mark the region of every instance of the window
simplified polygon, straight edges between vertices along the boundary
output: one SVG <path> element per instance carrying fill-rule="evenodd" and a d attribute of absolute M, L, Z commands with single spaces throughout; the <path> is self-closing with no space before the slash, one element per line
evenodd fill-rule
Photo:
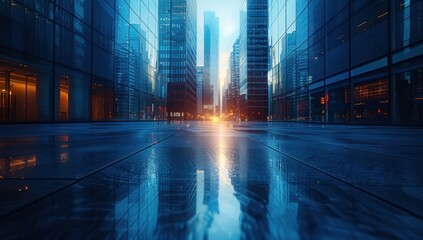
<path fill-rule="evenodd" d="M 423 40 L 423 1 L 398 0 L 400 1 L 395 1 L 395 6 L 394 10 L 395 18 L 395 22 L 393 25 L 395 34 L 394 49 L 398 49 L 415 43 L 419 41 Z"/>
<path fill-rule="evenodd" d="M 355 83 L 353 85 L 353 114 L 352 119 L 354 122 L 367 123 L 388 123 L 390 116 L 389 107 L 390 109 L 389 100 L 389 90 L 388 81 L 387 77 L 371 77 L 371 76 L 362 81 L 364 79 L 355 79 Z"/>
<path fill-rule="evenodd" d="M 328 122 L 333 123 L 344 123 L 349 122 L 350 114 L 350 93 L 349 82 L 347 82 L 336 84 L 328 87 L 328 96 L 327 100 L 328 108 Z"/>
<path fill-rule="evenodd" d="M 423 124 L 423 63 L 410 62 L 401 66 L 395 67 L 394 72 L 394 76 L 393 83 L 395 87 L 394 110 L 394 122 L 401 124 Z"/>
<path fill-rule="evenodd" d="M 309 119 L 313 122 L 325 122 L 325 114 L 326 116 L 325 108 L 326 100 L 325 93 L 325 89 L 321 88 L 310 92 L 310 115 L 311 119 Z"/>
<path fill-rule="evenodd" d="M 389 0 L 379 0 L 377 1 L 356 1 L 352 3 L 351 10 L 354 14 L 351 18 L 350 32 L 351 36 L 351 62 L 353 66 L 359 65 L 374 59 L 380 57 L 388 52 L 388 21 L 389 15 L 388 10 Z"/>

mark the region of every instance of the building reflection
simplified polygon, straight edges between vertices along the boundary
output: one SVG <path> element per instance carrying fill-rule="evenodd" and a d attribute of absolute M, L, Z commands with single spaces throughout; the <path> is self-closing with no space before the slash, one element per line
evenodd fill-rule
<path fill-rule="evenodd" d="M 202 198 L 200 198 L 197 205 L 202 204 L 206 209 L 203 210 L 211 215 L 211 218 L 215 214 L 219 214 L 219 171 L 218 162 L 212 158 L 205 157 L 205 153 L 202 148 L 196 148 L 195 151 L 197 162 L 197 179 L 198 191 Z M 203 206 L 197 206 L 197 212 Z"/>
<path fill-rule="evenodd" d="M 197 211 L 196 222 L 202 222 L 196 226 L 193 226 L 193 229 L 196 233 L 196 238 L 208 239 L 210 234 L 209 232 L 215 220 L 216 215 L 220 215 L 219 202 L 219 178 L 220 170 L 217 166 L 218 162 L 211 159 L 206 158 L 206 160 L 197 162 L 198 166 L 197 175 L 197 197 L 199 198 L 197 201 Z M 197 159 L 204 159 L 204 155 L 201 155 L 201 150 L 197 148 L 199 154 Z"/>
<path fill-rule="evenodd" d="M 297 219 L 299 219 L 298 205 L 298 188 L 296 172 L 295 168 L 288 167 L 288 161 L 280 156 L 269 157 L 270 173 L 270 182 L 271 188 L 269 192 L 269 203 L 268 208 L 271 213 L 269 217 L 270 218 L 269 222 L 271 223 L 270 232 L 271 236 L 281 239 L 299 239 L 298 223 Z"/>
<path fill-rule="evenodd" d="M 324 237 L 346 238 L 353 231 L 360 239 L 372 234 L 367 229 L 356 226 L 378 226 L 378 215 L 383 214 L 384 210 L 379 208 L 377 212 L 370 210 L 377 207 L 368 206 L 363 203 L 359 192 L 339 183 L 334 179 L 274 152 L 263 149 L 259 149 L 249 148 L 240 148 L 237 153 L 230 159 L 230 175 L 231 183 L 234 188 L 235 195 L 240 204 L 241 214 L 239 218 L 239 226 L 242 233 L 241 238 L 274 239 L 312 239 Z M 380 234 L 396 234 L 394 230 L 385 232 L 381 231 Z M 336 232 L 332 229 L 341 226 Z"/>
<path fill-rule="evenodd" d="M 34 153 L 29 155 L 23 155 L 19 156 L 7 157 L 0 158 L 0 179 L 5 178 L 12 177 L 14 176 L 16 171 L 21 171 L 25 169 L 35 167 L 37 164 L 37 157 Z"/>
<path fill-rule="evenodd" d="M 155 237 L 162 239 L 178 238 L 183 239 L 194 236 L 194 238 L 207 238 L 209 230 L 212 225 L 215 215 L 220 213 L 219 206 L 219 172 L 216 161 L 206 159 L 202 148 L 170 148 L 165 150 L 168 157 L 166 160 L 161 159 L 157 162 L 158 170 L 158 216 L 157 227 L 155 233 Z"/>
<path fill-rule="evenodd" d="M 50 194 L 52 190 L 63 189 L 50 196 L 32 203 L 29 211 L 18 211 L 9 217 L 0 218 L 0 236 L 4 239 L 15 238 L 72 239 L 85 238 L 108 239 L 193 239 L 224 238 L 259 239 L 350 239 L 366 239 L 376 236 L 385 236 L 390 239 L 400 239 L 403 233 L 419 233 L 421 226 L 411 216 L 397 215 L 398 211 L 386 204 L 373 200 L 365 193 L 270 149 L 256 145 L 252 140 L 245 140 L 238 146 L 222 131 L 217 143 L 203 142 L 214 146 L 207 149 L 200 145 L 185 147 L 176 146 L 164 148 L 154 147 L 115 164 L 78 182 L 50 179 L 22 179 L 14 181 L 13 190 L 0 192 L 4 208 L 13 206 L 12 202 L 28 193 L 38 193 L 37 198 Z M 62 156 L 60 150 L 52 155 L 42 154 L 0 159 L 0 175 L 10 174 L 43 164 L 47 156 Z M 56 142 L 63 151 L 76 140 L 64 135 L 56 137 Z M 25 224 L 25 231 L 22 231 L 22 220 L 29 220 L 32 224 Z M 72 159 L 78 158 L 78 154 L 72 153 Z M 384 216 L 382 224 L 379 216 Z"/>
<path fill-rule="evenodd" d="M 130 161 L 120 164 L 94 175 L 88 180 L 83 180 L 79 183 L 59 192 L 55 197 L 35 203 L 29 212 L 23 211 L 17 213 L 24 215 L 26 219 L 37 219 L 24 227 L 26 231 L 22 232 L 22 225 L 17 223 L 21 218 L 10 218 L 6 221 L 1 221 L 0 235 L 6 239 L 13 238 L 20 238 L 24 239 L 30 236 L 34 238 L 73 239 L 89 238 L 104 239 L 132 239 L 136 238 L 145 239 L 151 238 L 154 234 L 158 220 L 159 198 L 157 171 L 154 159 L 143 159 L 143 161 Z M 19 185 L 19 191 L 29 191 L 29 185 Z M 50 180 L 52 186 L 54 181 Z"/>
<path fill-rule="evenodd" d="M 392 209 L 381 207 L 381 203 L 376 201 L 368 201 L 367 195 L 360 191 L 344 184 L 329 176 L 313 169 L 309 168 L 302 164 L 277 154 L 268 156 L 269 166 L 269 175 L 270 189 L 267 207 L 269 228 L 263 231 L 269 231 L 269 236 L 274 239 L 347 239 L 351 237 L 359 239 L 367 239 L 371 236 L 383 236 L 394 239 L 403 237 L 404 232 L 415 233 L 420 231 L 416 225 L 410 225 L 406 221 L 398 222 L 397 218 L 392 216 Z M 381 228 L 380 216 L 384 216 L 384 224 L 402 225 L 401 227 L 391 228 Z"/>
<path fill-rule="evenodd" d="M 65 163 L 69 162 L 69 152 L 68 147 L 69 149 L 69 136 L 67 135 L 62 135 L 58 137 L 59 147 L 58 153 L 59 155 L 57 158 L 61 164 L 65 164 Z"/>
<path fill-rule="evenodd" d="M 269 237 L 269 221 L 268 217 L 269 211 L 268 207 L 269 203 L 269 166 L 266 158 L 254 158 L 255 154 L 251 151 L 252 149 L 245 147 L 239 149 L 240 153 L 235 156 L 232 160 L 230 172 L 230 176 L 231 182 L 234 188 L 235 194 L 240 204 L 242 213 L 240 217 L 240 226 L 242 233 L 242 238 L 250 239 L 249 238 L 265 239 Z"/>
<path fill-rule="evenodd" d="M 208 161 L 205 165 L 204 174 L 204 193 L 203 204 L 207 206 L 209 212 L 213 214 L 218 214 L 219 212 L 219 200 L 218 202 L 219 194 L 219 174 L 218 170 L 212 161 Z"/>
<path fill-rule="evenodd" d="M 37 167 L 45 168 L 45 165 L 54 164 L 64 164 L 69 162 L 70 158 L 68 147 L 69 147 L 69 135 L 60 135 L 58 136 L 47 137 L 48 144 L 52 143 L 53 149 L 50 151 L 38 151 L 37 153 L 29 154 L 21 154 L 30 149 L 34 143 L 42 139 L 35 137 L 12 137 L 2 144 L 1 148 L 2 152 L 0 155 L 0 178 L 12 178 L 27 177 L 26 174 L 32 171 L 36 171 Z M 14 144 L 18 144 L 19 148 L 8 148 Z"/>
<path fill-rule="evenodd" d="M 156 237 L 165 239 L 177 236 L 180 238 L 187 238 L 190 233 L 188 226 L 188 221 L 196 215 L 196 195 L 197 187 L 196 182 L 197 178 L 196 171 L 197 171 L 195 163 L 191 161 L 187 161 L 187 159 L 193 159 L 187 157 L 188 153 L 182 148 L 174 148 L 169 153 L 169 159 L 157 163 L 158 167 L 158 187 L 159 191 L 158 198 L 158 216 L 156 233 Z"/>

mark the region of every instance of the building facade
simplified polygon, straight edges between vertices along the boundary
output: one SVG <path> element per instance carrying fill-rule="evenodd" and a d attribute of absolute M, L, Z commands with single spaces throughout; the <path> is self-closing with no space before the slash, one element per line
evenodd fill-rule
<path fill-rule="evenodd" d="M 208 105 L 212 105 L 212 114 L 220 113 L 216 106 L 221 106 L 220 99 L 220 92 L 219 69 L 219 18 L 215 16 L 215 12 L 205 11 L 204 14 L 204 62 L 205 82 L 210 85 L 210 96 L 205 96 L 211 99 L 206 99 L 205 103 Z M 210 106 L 206 106 L 206 108 L 210 108 Z"/>
<path fill-rule="evenodd" d="M 202 102 L 203 96 L 203 83 L 204 71 L 204 67 L 202 67 L 198 66 L 197 69 L 197 107 L 197 115 L 201 115 L 203 112 L 203 100 Z"/>
<path fill-rule="evenodd" d="M 77 1 L 0 1 L 0 27 L 2 31 L 0 42 L 0 122 L 35 122 L 141 120 L 164 119 L 166 110 L 166 85 L 157 70 L 158 48 L 158 10 L 157 1 L 142 0 L 130 5 L 125 1 L 81 0 Z"/>
<path fill-rule="evenodd" d="M 159 0 L 159 67 L 161 74 L 168 80 L 168 118 L 173 119 L 191 119 L 196 116 L 197 106 L 196 66 L 197 30 L 197 6 L 195 0 Z"/>
<path fill-rule="evenodd" d="M 271 45 L 271 69 L 269 73 L 271 91 L 270 118 L 274 120 L 302 121 L 311 122 L 389 124 L 423 124 L 423 1 L 385 0 L 372 1 L 354 0 L 310 0 L 284 0 L 280 1 L 272 0 L 269 8 L 270 24 L 269 37 Z"/>
<path fill-rule="evenodd" d="M 239 37 L 233 45 L 232 51 L 230 55 L 230 66 L 229 70 L 230 70 L 229 82 L 227 90 L 227 109 L 226 113 L 232 119 L 236 120 L 240 118 L 240 77 L 239 60 L 240 56 L 239 41 Z"/>
<path fill-rule="evenodd" d="M 240 104 L 246 107 L 241 111 L 247 120 L 258 121 L 266 121 L 268 116 L 268 87 L 269 53 L 268 26 L 268 0 L 245 0 L 242 2 L 240 38 L 240 93 L 245 104 Z"/>

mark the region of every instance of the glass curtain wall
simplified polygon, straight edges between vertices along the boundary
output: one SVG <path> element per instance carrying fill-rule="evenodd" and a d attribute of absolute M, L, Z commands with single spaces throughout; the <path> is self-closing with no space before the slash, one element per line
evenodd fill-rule
<path fill-rule="evenodd" d="M 157 72 L 158 46 L 158 9 L 157 0 L 142 0 L 138 1 L 120 0 L 62 0 L 24 1 L 0 1 L 0 27 L 2 34 L 0 41 L 0 122 L 98 121 L 129 120 L 145 120 L 164 119 L 166 110 L 166 83 Z"/>
<path fill-rule="evenodd" d="M 272 104 L 270 119 L 279 120 L 342 123 L 391 124 L 423 124 L 422 95 L 423 27 L 423 0 L 379 0 L 375 1 L 359 0 L 269 0 L 269 39 L 271 47 L 271 69 L 269 73 L 272 89 Z M 305 104 L 304 99 L 308 94 L 307 115 L 304 108 Z"/>

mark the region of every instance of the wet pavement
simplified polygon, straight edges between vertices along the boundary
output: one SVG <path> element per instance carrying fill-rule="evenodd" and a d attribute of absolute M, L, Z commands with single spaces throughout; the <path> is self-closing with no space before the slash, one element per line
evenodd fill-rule
<path fill-rule="evenodd" d="M 40 124 L 28 125 L 0 125 L 0 239 L 308 239 L 420 239 L 423 233 L 423 129 L 410 127 L 319 125 L 280 123 L 206 123 L 198 122 L 182 123 L 149 122 L 143 123 Z"/>

